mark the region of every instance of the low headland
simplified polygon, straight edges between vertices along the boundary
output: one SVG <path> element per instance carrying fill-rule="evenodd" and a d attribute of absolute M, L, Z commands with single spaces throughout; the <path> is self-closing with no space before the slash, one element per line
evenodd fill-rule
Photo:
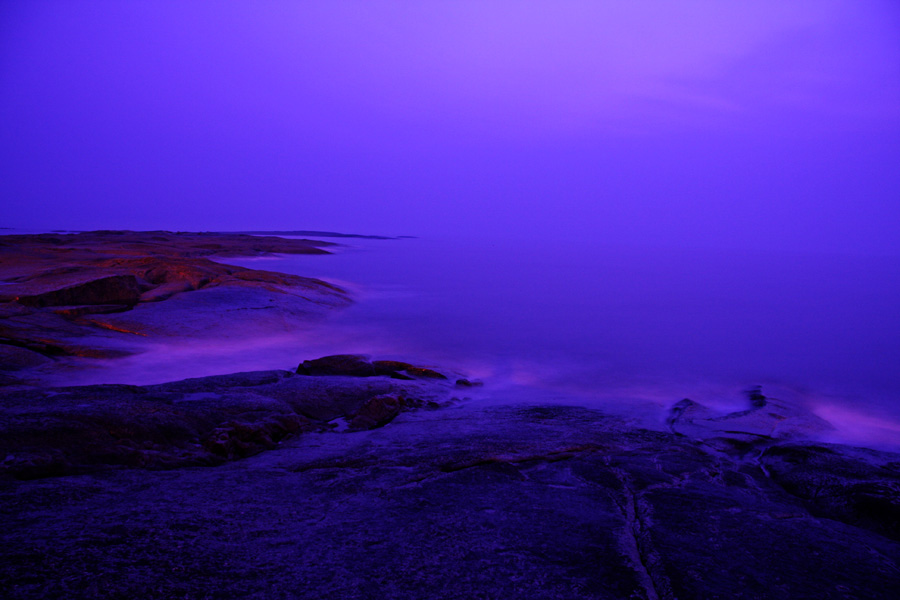
<path fill-rule="evenodd" d="M 348 292 L 325 281 L 227 265 L 227 257 L 329 252 L 330 242 L 237 234 L 106 231 L 85 233 L 0 236 L 0 563 L 0 596 L 7 598 L 618 598 L 675 599 L 736 598 L 896 598 L 900 593 L 900 454 L 813 440 L 832 425 L 802 409 L 748 388 L 745 409 L 723 414 L 674 393 L 667 421 L 654 431 L 624 418 L 580 406 L 477 402 L 492 387 L 439 366 L 353 355 L 302 357 L 284 369 L 238 373 L 144 385 L 50 386 L 47 377 L 58 364 L 138 355 L 157 340 L 246 339 L 277 326 L 289 331 L 351 304 Z"/>

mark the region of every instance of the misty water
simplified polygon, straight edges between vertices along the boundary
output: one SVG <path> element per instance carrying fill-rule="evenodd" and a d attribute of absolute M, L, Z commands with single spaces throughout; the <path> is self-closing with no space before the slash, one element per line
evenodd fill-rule
<path fill-rule="evenodd" d="M 484 388 L 465 393 L 480 402 L 556 402 L 596 406 L 631 416 L 648 425 L 663 423 L 667 408 L 685 396 L 726 410 L 745 407 L 744 389 L 761 384 L 764 393 L 786 401 L 804 404 L 839 426 L 840 440 L 900 445 L 900 259 L 889 257 L 772 253 L 764 251 L 724 251 L 612 246 L 582 241 L 538 239 L 527 240 L 415 239 L 343 241 L 334 254 L 222 259 L 225 263 L 321 278 L 349 289 L 356 303 L 303 331 L 273 332 L 272 338 L 183 345 L 120 361 L 80 382 L 110 381 L 140 383 L 247 370 L 295 367 L 300 361 L 334 353 L 360 353 L 430 365 L 485 381 Z"/>
<path fill-rule="evenodd" d="M 314 276 L 346 286 L 358 301 L 317 331 L 311 352 L 297 358 L 313 358 L 317 351 L 358 352 L 449 367 L 489 382 L 486 397 L 535 401 L 547 400 L 663 409 L 684 396 L 725 408 L 742 406 L 744 389 L 759 384 L 767 394 L 807 405 L 840 427 L 846 436 L 888 442 L 900 437 L 900 262 L 892 257 L 772 253 L 765 250 L 741 251 L 610 246 L 584 241 L 535 239 L 526 241 L 402 239 L 353 241 L 334 255 L 228 261 L 242 265 Z"/>

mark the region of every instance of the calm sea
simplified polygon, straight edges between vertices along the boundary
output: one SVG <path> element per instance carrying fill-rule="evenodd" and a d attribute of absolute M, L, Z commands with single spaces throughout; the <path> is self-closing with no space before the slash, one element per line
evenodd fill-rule
<path fill-rule="evenodd" d="M 357 302 L 310 329 L 255 342 L 187 345 L 120 361 L 80 382 L 146 382 L 245 370 L 294 367 L 302 360 L 335 353 L 361 353 L 448 368 L 485 381 L 485 388 L 473 392 L 484 402 L 557 402 L 599 405 L 662 423 L 666 407 L 685 397 L 729 409 L 744 406 L 743 390 L 759 384 L 767 395 L 805 404 L 840 427 L 850 440 L 900 446 L 900 258 L 767 253 L 762 239 L 758 251 L 748 252 L 622 247 L 567 240 L 534 240 L 421 239 L 337 240 L 344 244 L 335 254 L 222 260 L 231 264 L 321 278 L 347 287 Z"/>
<path fill-rule="evenodd" d="M 851 427 L 884 427 L 880 435 L 900 437 L 900 313 L 900 258 L 886 257 L 768 253 L 762 239 L 759 250 L 751 252 L 622 247 L 566 240 L 403 239 L 354 241 L 334 255 L 228 261 L 250 266 L 323 278 L 349 287 L 359 302 L 330 321 L 316 335 L 333 335 L 336 345 L 316 340 L 307 359 L 321 350 L 354 352 L 408 359 L 453 368 L 493 383 L 496 395 L 576 401 L 641 399 L 664 405 L 684 397 L 724 406 L 743 403 L 742 389 L 761 384 L 764 393 L 810 404 L 822 415 Z"/>

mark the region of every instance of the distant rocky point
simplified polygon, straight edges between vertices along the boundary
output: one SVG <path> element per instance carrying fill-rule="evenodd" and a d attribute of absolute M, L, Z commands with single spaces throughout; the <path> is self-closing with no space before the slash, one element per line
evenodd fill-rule
<path fill-rule="evenodd" d="M 108 231 L 68 234 L 0 235 L 0 374 L 0 384 L 19 381 L 15 374 L 57 357 L 116 357 L 138 352 L 152 338 L 242 337 L 279 329 L 290 330 L 351 302 L 344 289 L 316 279 L 228 265 L 212 259 L 279 254 L 328 254 L 329 242 L 241 234 Z"/>
<path fill-rule="evenodd" d="M 296 236 L 328 237 L 341 238 L 355 238 L 380 240 L 403 239 L 411 239 L 415 236 L 386 236 L 374 235 L 352 234 L 333 232 L 305 230 L 297 231 L 243 231 L 238 233 L 254 235 Z"/>

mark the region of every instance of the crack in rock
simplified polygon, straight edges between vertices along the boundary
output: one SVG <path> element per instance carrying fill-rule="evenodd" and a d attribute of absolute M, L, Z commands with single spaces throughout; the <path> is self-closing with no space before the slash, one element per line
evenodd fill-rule
<path fill-rule="evenodd" d="M 640 495 L 633 490 L 625 473 L 618 469 L 610 469 L 622 485 L 622 499 L 613 498 L 625 518 L 624 535 L 621 540 L 626 554 L 633 564 L 643 588 L 649 600 L 675 600 L 669 580 L 662 571 L 659 554 L 655 549 L 651 540 L 647 513 L 650 508 L 642 506 Z"/>

